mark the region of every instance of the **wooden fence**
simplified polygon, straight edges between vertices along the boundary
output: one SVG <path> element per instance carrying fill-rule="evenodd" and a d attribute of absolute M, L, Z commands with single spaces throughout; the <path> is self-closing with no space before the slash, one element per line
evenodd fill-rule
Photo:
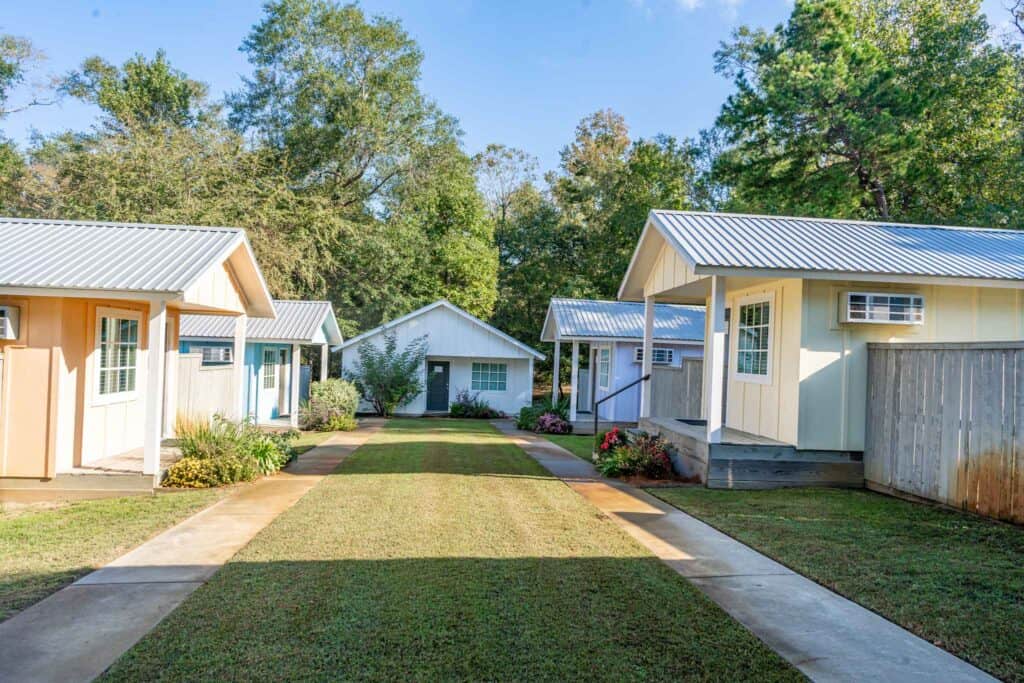
<path fill-rule="evenodd" d="M 865 473 L 867 485 L 886 490 L 902 492 L 997 518 L 1024 524 L 1024 343 L 869 344 Z"/>
<path fill-rule="evenodd" d="M 702 400 L 701 396 L 703 367 L 702 361 L 698 359 L 683 359 L 681 368 L 655 366 L 651 376 L 652 417 L 667 417 L 672 418 L 685 417 L 700 418 L 702 410 Z"/>
<path fill-rule="evenodd" d="M 177 414 L 184 416 L 202 418 L 209 417 L 217 413 L 231 417 L 234 412 L 234 365 L 210 366 L 202 367 L 202 358 L 200 353 L 179 354 L 178 361 L 177 392 Z"/>

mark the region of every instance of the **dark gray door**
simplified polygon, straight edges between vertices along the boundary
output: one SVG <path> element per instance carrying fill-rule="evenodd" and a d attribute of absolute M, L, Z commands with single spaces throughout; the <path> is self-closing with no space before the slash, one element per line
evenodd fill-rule
<path fill-rule="evenodd" d="M 427 398 L 426 410 L 431 411 L 445 412 L 449 410 L 449 386 L 450 366 L 449 362 L 439 361 L 428 361 Z"/>

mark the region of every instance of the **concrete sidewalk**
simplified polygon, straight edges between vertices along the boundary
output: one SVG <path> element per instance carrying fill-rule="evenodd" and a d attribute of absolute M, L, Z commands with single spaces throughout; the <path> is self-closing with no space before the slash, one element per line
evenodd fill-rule
<path fill-rule="evenodd" d="M 241 487 L 216 504 L 200 512 L 103 567 L 0 624 L 0 682 L 61 682 L 92 681 L 180 604 L 271 521 L 297 501 L 383 425 L 384 420 L 362 420 L 358 431 L 337 434 L 301 456 L 280 474 Z"/>
<path fill-rule="evenodd" d="M 809 678 L 816 681 L 996 681 L 991 676 L 874 613 L 834 593 L 695 518 L 645 492 L 618 481 L 600 478 L 593 466 L 543 438 L 515 429 L 513 424 L 503 421 L 493 423 L 543 466 L 612 519 L 645 547 L 693 584 Z"/>

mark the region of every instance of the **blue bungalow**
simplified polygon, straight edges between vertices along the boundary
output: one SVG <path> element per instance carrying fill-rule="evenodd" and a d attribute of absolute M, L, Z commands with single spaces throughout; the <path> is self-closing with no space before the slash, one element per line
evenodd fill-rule
<path fill-rule="evenodd" d="M 285 420 L 293 426 L 297 425 L 299 403 L 307 398 L 311 366 L 301 366 L 302 347 L 319 347 L 319 380 L 327 378 L 330 348 L 341 344 L 343 340 L 330 301 L 285 301 L 274 301 L 277 319 L 250 318 L 246 321 L 244 383 L 242 394 L 247 414 L 261 424 L 282 424 Z M 214 315 L 182 315 L 179 353 L 200 355 L 202 368 L 232 365 L 234 351 L 233 336 L 234 320 Z"/>
<path fill-rule="evenodd" d="M 641 377 L 645 315 L 643 304 L 631 302 L 551 298 L 540 340 L 554 344 L 553 368 L 558 373 L 562 343 L 572 343 L 572 365 L 570 395 L 570 418 L 575 423 L 578 417 L 592 419 L 595 403 Z M 705 315 L 704 306 L 656 304 L 655 311 L 652 363 L 655 368 L 681 368 L 687 360 L 701 360 L 703 353 Z M 600 422 L 635 423 L 639 418 L 640 387 L 633 386 L 603 403 L 598 408 Z M 586 345 L 586 367 L 580 367 L 581 345 Z M 558 385 L 553 386 L 553 398 L 557 395 Z"/>

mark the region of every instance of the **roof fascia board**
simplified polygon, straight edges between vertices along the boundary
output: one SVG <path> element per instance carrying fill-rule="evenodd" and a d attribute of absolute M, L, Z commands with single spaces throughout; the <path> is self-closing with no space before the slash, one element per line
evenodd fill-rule
<path fill-rule="evenodd" d="M 52 287 L 14 287 L 0 286 L 0 295 L 15 296 L 22 296 L 78 298 L 115 299 L 121 300 L 172 301 L 181 297 L 183 293 L 179 291 L 146 290 L 104 289 L 91 289 Z"/>
<path fill-rule="evenodd" d="M 628 267 L 618 290 L 616 298 L 622 300 L 629 300 L 626 294 L 627 285 L 631 278 L 642 250 L 652 227 L 660 234 L 664 241 L 674 249 L 691 269 L 696 273 L 696 261 L 670 233 L 662 224 L 655 211 L 651 210 L 649 214 L 643 230 L 635 248 Z"/>
<path fill-rule="evenodd" d="M 727 276 L 786 279 L 808 279 L 908 284 L 937 285 L 1015 289 L 1024 289 L 1024 280 L 973 278 L 875 273 L 863 273 L 836 271 L 816 271 L 703 266 L 699 266 L 694 269 L 695 274 Z"/>

